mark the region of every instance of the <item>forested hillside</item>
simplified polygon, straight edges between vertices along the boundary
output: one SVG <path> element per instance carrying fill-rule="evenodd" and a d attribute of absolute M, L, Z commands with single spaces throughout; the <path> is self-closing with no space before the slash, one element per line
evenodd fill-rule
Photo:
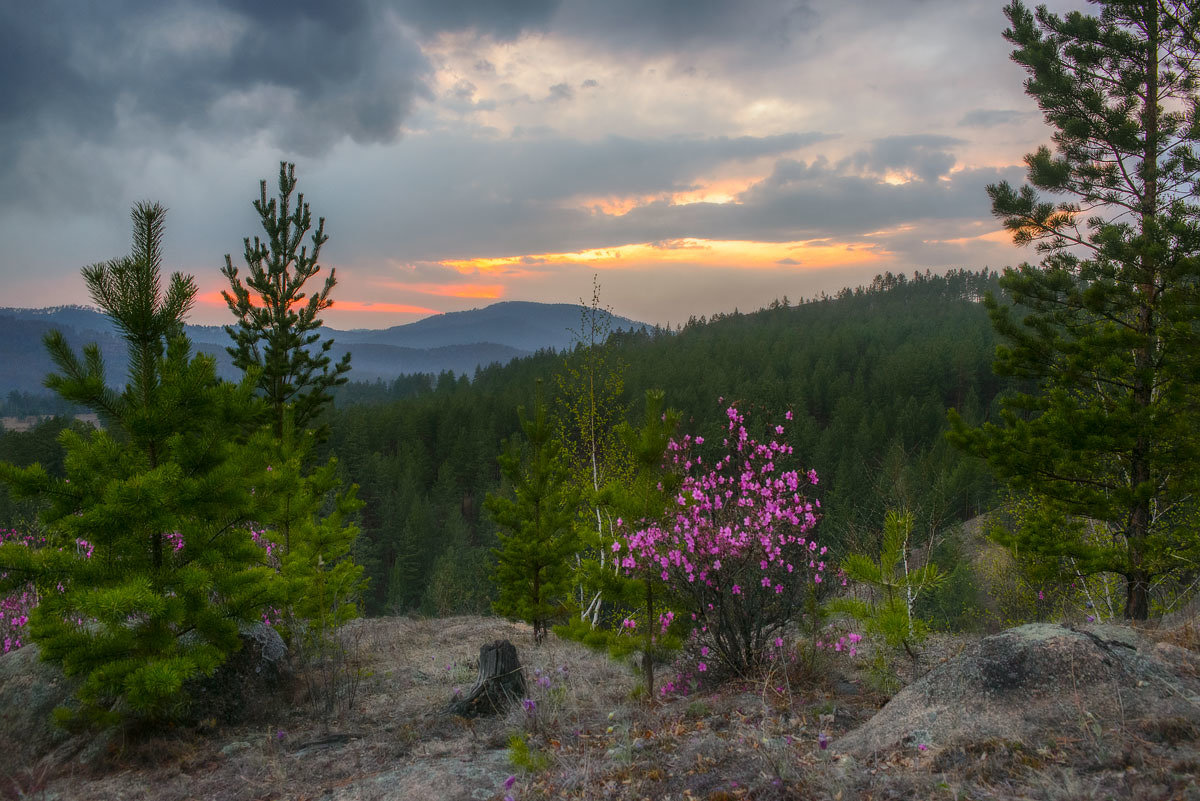
<path fill-rule="evenodd" d="M 684 431 L 706 434 L 722 424 L 720 398 L 752 404 L 768 415 L 795 414 L 788 434 L 801 462 L 817 471 L 824 518 L 818 530 L 824 544 L 864 543 L 879 526 L 887 508 L 907 507 L 916 513 L 918 537 L 971 516 L 989 505 L 995 488 L 984 467 L 951 448 L 944 439 L 947 408 L 954 407 L 971 423 L 986 418 L 1003 383 L 990 370 L 997 341 L 979 300 L 986 291 L 998 292 L 995 273 L 986 272 L 879 277 L 869 286 L 792 304 L 785 300 L 759 312 L 694 319 L 679 330 L 614 335 L 609 343 L 625 381 L 620 401 L 629 419 L 638 417 L 645 389 L 663 389 L 667 405 L 682 412 Z M 538 378 L 552 395 L 556 378 L 583 349 L 563 357 L 550 351 L 477 371 L 471 380 L 451 375 L 403 378 L 390 385 L 347 385 L 331 418 L 332 436 L 327 444 L 365 500 L 358 556 L 372 578 L 367 608 L 374 613 L 420 609 L 430 612 L 485 611 L 489 606 L 488 567 L 495 534 L 481 502 L 500 482 L 496 459 L 503 440 L 518 430 L 517 406 L 530 406 Z"/>

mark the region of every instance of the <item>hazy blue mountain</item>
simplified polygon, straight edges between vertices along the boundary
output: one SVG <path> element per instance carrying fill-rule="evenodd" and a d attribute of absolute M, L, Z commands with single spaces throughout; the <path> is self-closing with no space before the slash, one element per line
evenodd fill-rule
<path fill-rule="evenodd" d="M 580 329 L 582 307 L 576 304 L 547 304 L 530 302 L 506 301 L 478 309 L 440 314 L 412 323 L 381 330 L 358 330 L 332 333 L 336 341 L 348 343 L 366 342 L 416 348 L 431 348 L 480 342 L 493 343 L 531 352 L 547 347 L 560 350 L 570 346 L 574 340 L 573 332 Z M 608 316 L 612 330 L 642 328 L 645 324 L 604 312 Z"/>
<path fill-rule="evenodd" d="M 471 375 L 478 366 L 504 362 L 545 348 L 564 349 L 574 341 L 571 331 L 580 329 L 580 305 L 503 302 L 479 309 L 441 314 L 417 322 L 381 330 L 324 330 L 334 341 L 334 360 L 347 350 L 353 353 L 351 379 L 360 380 L 390 379 L 402 374 L 451 372 Z M 126 369 L 125 345 L 108 317 L 87 307 L 64 306 L 44 309 L 0 308 L 0 395 L 13 391 L 42 393 L 44 376 L 54 369 L 41 342 L 46 332 L 59 328 L 77 350 L 90 343 L 99 343 L 112 384 L 122 383 Z M 221 326 L 187 326 L 186 331 L 196 350 L 214 355 L 220 376 L 233 379 L 237 374 L 225 349 L 230 340 Z M 639 328 L 644 325 L 623 317 L 611 316 L 612 330 Z"/>

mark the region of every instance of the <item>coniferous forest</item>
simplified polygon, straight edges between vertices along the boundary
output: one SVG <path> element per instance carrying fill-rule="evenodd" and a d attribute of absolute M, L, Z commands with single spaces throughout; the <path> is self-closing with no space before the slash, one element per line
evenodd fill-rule
<path fill-rule="evenodd" d="M 922 531 L 938 532 L 991 507 L 997 490 L 985 466 L 955 450 L 945 439 L 947 408 L 954 407 L 969 421 L 985 421 L 1005 383 L 991 372 L 996 340 L 979 299 L 996 288 L 996 273 L 956 271 L 946 275 L 880 276 L 873 283 L 815 299 L 775 302 L 769 309 L 690 320 L 677 331 L 615 332 L 608 341 L 607 369 L 623 378 L 614 405 L 621 420 L 638 420 L 646 389 L 662 389 L 666 405 L 683 413 L 683 429 L 704 432 L 720 426 L 725 402 L 742 401 L 780 414 L 790 409 L 795 416 L 790 441 L 800 459 L 819 473 L 823 543 L 868 545 L 889 507 L 913 509 Z M 332 434 L 327 446 L 366 500 L 357 555 L 372 579 L 365 608 L 372 613 L 419 611 L 431 614 L 484 611 L 490 607 L 488 580 L 495 530 L 481 501 L 501 485 L 496 457 L 503 441 L 519 431 L 517 407 L 531 407 L 539 378 L 551 395 L 556 380 L 584 363 L 583 344 L 573 353 L 546 353 L 480 370 L 473 376 L 417 376 L 382 385 L 346 385 L 329 417 Z M 569 401 L 560 394 L 551 400 L 560 408 Z"/>

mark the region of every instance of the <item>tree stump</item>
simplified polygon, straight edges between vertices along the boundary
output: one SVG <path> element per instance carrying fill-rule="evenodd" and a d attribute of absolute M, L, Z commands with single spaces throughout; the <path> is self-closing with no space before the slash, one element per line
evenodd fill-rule
<path fill-rule="evenodd" d="M 498 640 L 480 647 L 478 681 L 469 693 L 451 701 L 447 712 L 466 717 L 474 717 L 504 713 L 511 704 L 521 701 L 527 694 L 525 679 L 514 644 L 507 640 Z"/>

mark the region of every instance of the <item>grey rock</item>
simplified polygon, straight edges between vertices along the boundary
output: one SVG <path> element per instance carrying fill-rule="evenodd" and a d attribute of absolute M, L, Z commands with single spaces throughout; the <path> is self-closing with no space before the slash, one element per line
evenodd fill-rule
<path fill-rule="evenodd" d="M 1118 626 L 1094 626 L 1076 629 L 1050 624 L 1029 624 L 984 639 L 900 692 L 872 719 L 834 743 L 835 750 L 861 758 L 884 751 L 925 744 L 934 749 L 997 740 L 1043 746 L 1065 731 L 1109 733 L 1124 726 L 1151 738 L 1161 731 L 1200 731 L 1200 706 L 1190 699 L 1200 695 L 1200 655 L 1175 646 L 1153 643 L 1132 629 Z"/>
<path fill-rule="evenodd" d="M 243 751 L 248 750 L 252 747 L 249 742 L 241 741 L 234 741 L 224 746 L 220 749 L 220 753 L 225 756 L 229 756 Z"/>
<path fill-rule="evenodd" d="M 30 644 L 0 657 L 0 775 L 13 775 L 33 764 L 40 757 L 69 739 L 68 733 L 53 723 L 52 715 L 54 708 L 70 704 L 76 684 L 66 678 L 58 666 L 42 661 L 37 645 Z"/>
<path fill-rule="evenodd" d="M 191 699 L 191 716 L 197 720 L 211 717 L 227 723 L 241 722 L 257 718 L 275 711 L 278 694 L 293 677 L 287 658 L 287 647 L 281 636 L 275 629 L 260 622 L 238 627 L 243 647 L 232 655 L 209 677 L 204 677 L 189 683 L 186 689 Z"/>

